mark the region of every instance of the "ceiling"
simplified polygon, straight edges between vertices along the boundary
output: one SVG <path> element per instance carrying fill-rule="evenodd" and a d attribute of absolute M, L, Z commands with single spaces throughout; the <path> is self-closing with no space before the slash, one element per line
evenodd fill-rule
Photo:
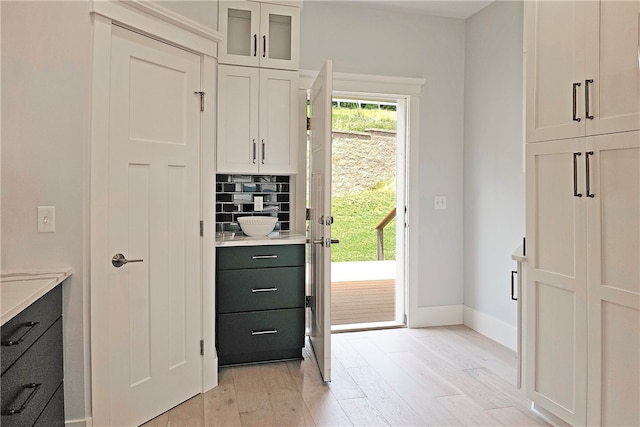
<path fill-rule="evenodd" d="M 491 3 L 494 0 L 350 0 L 344 2 L 347 3 L 369 7 L 409 12 L 414 13 L 452 18 L 465 19 L 471 16 Z"/>

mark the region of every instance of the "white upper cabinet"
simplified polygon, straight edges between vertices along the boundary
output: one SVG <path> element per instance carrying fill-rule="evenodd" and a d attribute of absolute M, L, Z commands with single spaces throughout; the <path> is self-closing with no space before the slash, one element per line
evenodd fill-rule
<path fill-rule="evenodd" d="M 297 106 L 298 80 L 298 72 L 247 67 L 219 65 L 218 76 L 218 103 L 217 173 L 276 174 L 297 174 L 297 161 L 298 147 L 296 143 L 298 116 Z"/>
<path fill-rule="evenodd" d="M 293 6 L 287 6 L 276 4 L 237 0 L 235 1 L 219 1 L 219 30 L 225 36 L 219 47 L 219 63 L 267 68 L 298 70 L 299 63 L 300 8 Z"/>
<path fill-rule="evenodd" d="M 640 60 L 639 55 L 640 33 L 640 1 L 525 1 L 526 12 L 525 25 L 526 36 L 527 110 L 526 114 L 528 142 L 544 141 L 640 129 Z"/>

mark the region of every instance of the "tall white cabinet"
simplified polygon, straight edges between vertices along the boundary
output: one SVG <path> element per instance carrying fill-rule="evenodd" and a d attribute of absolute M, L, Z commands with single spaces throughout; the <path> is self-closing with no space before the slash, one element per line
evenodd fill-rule
<path fill-rule="evenodd" d="M 217 167 L 218 173 L 289 174 L 297 173 L 298 144 L 296 144 L 298 117 L 297 101 L 298 85 L 298 72 L 290 71 L 224 65 L 218 65 L 218 97 L 219 101 Z"/>
<path fill-rule="evenodd" d="M 640 425 L 640 130 L 640 30 L 640 1 L 526 2 L 527 137 L 526 162 L 527 258 L 524 301 L 525 309 L 525 391 L 537 406 L 573 425 Z"/>
<path fill-rule="evenodd" d="M 543 141 L 640 129 L 640 83 L 638 79 L 638 32 L 640 8 L 638 2 L 632 0 L 608 1 L 535 1 L 525 2 L 526 11 L 527 95 L 527 142 Z"/>
<path fill-rule="evenodd" d="M 265 2 L 241 0 L 219 2 L 219 27 L 225 37 L 220 46 L 218 83 L 217 172 L 222 173 L 271 174 L 297 174 L 298 145 L 297 140 L 298 113 L 299 21 L 300 7 Z"/>

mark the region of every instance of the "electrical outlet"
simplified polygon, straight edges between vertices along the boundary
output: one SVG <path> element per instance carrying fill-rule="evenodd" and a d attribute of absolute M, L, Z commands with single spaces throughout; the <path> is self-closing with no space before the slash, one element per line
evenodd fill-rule
<path fill-rule="evenodd" d="M 55 207 L 51 206 L 38 206 L 38 233 L 50 233 L 55 232 Z"/>
<path fill-rule="evenodd" d="M 260 212 L 264 210 L 263 197 L 261 196 L 255 196 L 254 199 L 254 209 L 256 212 Z"/>
<path fill-rule="evenodd" d="M 437 210 L 443 210 L 447 208 L 447 200 L 446 196 L 435 196 L 434 199 L 434 209 Z"/>

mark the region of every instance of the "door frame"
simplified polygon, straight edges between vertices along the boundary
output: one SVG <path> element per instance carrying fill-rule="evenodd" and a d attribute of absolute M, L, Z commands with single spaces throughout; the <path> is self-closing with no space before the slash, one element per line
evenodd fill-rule
<path fill-rule="evenodd" d="M 404 265 L 397 268 L 404 268 L 405 291 L 403 301 L 396 301 L 396 312 L 403 310 L 406 315 L 406 326 L 410 327 L 419 323 L 412 318 L 419 319 L 418 294 L 419 239 L 417 233 L 411 233 L 411 229 L 417 226 L 420 184 L 419 175 L 419 111 L 421 88 L 426 83 L 426 79 L 343 73 L 333 72 L 333 93 L 365 95 L 390 99 L 404 100 L 406 116 L 405 145 L 405 185 L 405 204 L 407 211 L 404 215 L 405 228 L 404 251 Z M 299 97 L 301 101 L 317 76 L 318 71 L 300 70 L 300 93 Z M 305 185 L 296 185 L 294 190 L 295 194 L 296 206 L 305 206 Z M 300 156 L 298 176 L 302 177 L 306 176 L 306 149 L 299 150 Z M 301 129 L 301 141 L 306 141 L 306 113 L 300 117 Z M 301 216 L 296 223 L 296 229 L 305 230 L 305 217 Z"/>
<path fill-rule="evenodd" d="M 222 35 L 151 2 L 115 2 L 100 1 L 91 3 L 92 37 L 92 73 L 90 151 L 89 168 L 90 184 L 90 221 L 88 225 L 90 234 L 89 253 L 90 270 L 91 402 L 94 425 L 108 425 L 110 401 L 109 380 L 109 343 L 101 338 L 107 336 L 109 329 L 109 314 L 105 303 L 108 295 L 109 260 L 111 256 L 104 242 L 108 242 L 108 214 L 109 166 L 108 161 L 109 133 L 110 65 L 112 30 L 114 24 L 194 53 L 201 57 L 201 88 L 205 92 L 204 107 L 208 114 L 202 114 L 200 163 L 201 197 L 200 219 L 207 219 L 201 241 L 201 264 L 202 328 L 205 345 L 202 363 L 202 393 L 216 386 L 218 382 L 217 370 L 218 364 L 215 346 L 215 227 L 213 222 L 215 217 L 215 179 L 210 179 L 215 173 L 215 126 L 217 54 L 217 45 L 222 39 Z"/>

